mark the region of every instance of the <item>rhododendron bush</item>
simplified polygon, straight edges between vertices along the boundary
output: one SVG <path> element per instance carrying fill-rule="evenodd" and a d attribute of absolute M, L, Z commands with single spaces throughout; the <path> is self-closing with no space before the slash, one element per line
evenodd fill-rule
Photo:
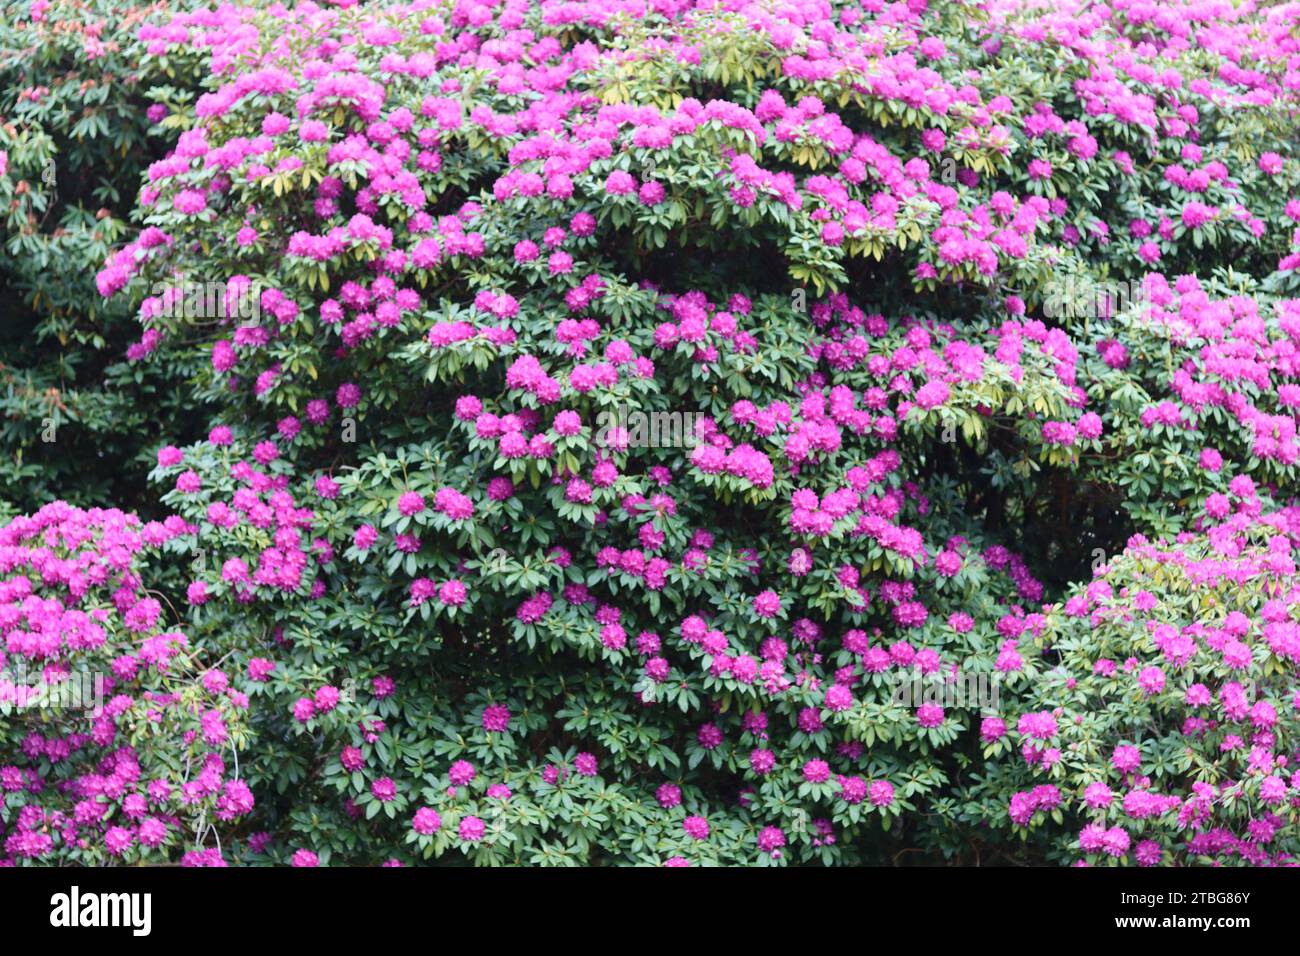
<path fill-rule="evenodd" d="M 1014 726 L 999 717 L 985 717 L 980 730 L 989 756 L 1019 749 L 1024 761 L 994 762 L 993 772 L 964 791 L 963 818 L 983 820 L 1041 844 L 1048 859 L 1131 859 L 1144 866 L 1214 860 L 1284 864 L 1290 857 L 1291 800 L 1300 775 L 1286 741 L 1295 735 L 1300 694 L 1291 675 L 1300 649 L 1300 630 L 1287 608 L 1296 602 L 1296 509 L 1260 518 L 1250 480 L 1235 480 L 1239 511 L 1229 519 L 1211 522 L 1203 535 L 1184 533 L 1175 544 L 1155 544 L 1138 535 L 1104 573 L 1049 614 L 1043 630 L 1051 637 L 1055 665 L 1026 693 L 1022 713 Z"/>
<path fill-rule="evenodd" d="M 228 772 L 242 733 L 240 725 L 249 700 L 220 668 L 203 668 L 184 633 L 166 629 L 160 602 L 145 585 L 137 559 L 190 530 L 179 518 L 146 524 L 119 511 L 82 511 L 58 502 L 8 524 L 0 533 L 0 618 L 6 637 L 7 675 L 0 683 L 6 765 L 0 772 L 7 814 L 5 848 L 11 859 L 99 864 L 114 861 L 159 861 L 183 856 L 187 865 L 223 864 L 217 831 L 246 815 L 255 803 L 247 783 Z"/>
<path fill-rule="evenodd" d="M 123 188 L 136 197 L 132 231 L 95 271 L 98 296 L 138 317 L 129 366 L 184 390 L 203 437 L 162 415 L 141 519 L 54 504 L 5 528 L 6 657 L 37 657 L 50 681 L 102 661 L 117 695 L 89 730 L 16 740 L 3 773 L 5 851 L 14 861 L 46 863 L 164 854 L 192 863 L 407 864 L 1282 863 L 1299 851 L 1297 752 L 1296 410 L 1300 408 L 1300 166 L 1288 155 L 1298 130 L 1300 4 L 1016 2 L 413 1 L 189 6 L 147 14 L 130 35 L 166 151 Z M 991 699 L 898 694 L 910 684 L 993 687 Z"/>

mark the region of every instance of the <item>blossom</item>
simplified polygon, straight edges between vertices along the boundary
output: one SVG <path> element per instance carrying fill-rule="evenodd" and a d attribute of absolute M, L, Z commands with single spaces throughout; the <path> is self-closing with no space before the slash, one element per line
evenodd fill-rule
<path fill-rule="evenodd" d="M 1159 667 L 1148 667 L 1141 670 L 1137 681 L 1145 694 L 1150 695 L 1159 693 L 1165 687 L 1165 674 Z"/>
<path fill-rule="evenodd" d="M 438 817 L 438 812 L 430 806 L 422 806 L 415 812 L 415 816 L 411 820 L 411 829 L 424 836 L 436 833 L 442 826 L 442 817 Z"/>
<path fill-rule="evenodd" d="M 1058 723 L 1052 714 L 1044 711 L 1024 714 L 1019 720 L 1017 730 L 1021 735 L 1040 740 L 1050 740 L 1058 734 Z"/>
<path fill-rule="evenodd" d="M 879 780 L 871 783 L 869 787 L 868 798 L 873 805 L 879 807 L 889 806 L 893 804 L 895 796 L 893 786 L 887 781 Z"/>
<path fill-rule="evenodd" d="M 478 842 L 482 840 L 486 832 L 486 825 L 483 820 L 475 816 L 467 815 L 460 820 L 458 827 L 458 833 L 461 840 L 465 842 Z"/>
<path fill-rule="evenodd" d="M 425 502 L 423 497 L 415 492 L 409 491 L 404 493 L 399 497 L 398 504 L 399 513 L 405 516 L 409 516 L 417 514 L 425 509 Z"/>
<path fill-rule="evenodd" d="M 1139 749 L 1131 745 L 1119 745 L 1114 748 L 1111 759 L 1112 766 L 1123 772 L 1133 772 L 1137 770 L 1141 761 Z"/>
<path fill-rule="evenodd" d="M 772 617 L 778 615 L 781 610 L 781 603 L 780 598 L 773 590 L 766 590 L 755 597 L 753 603 L 755 613 L 761 617 Z"/>
<path fill-rule="evenodd" d="M 760 831 L 757 838 L 757 844 L 760 850 L 765 853 L 773 854 L 786 844 L 785 834 L 780 828 L 773 826 L 767 826 Z"/>
<path fill-rule="evenodd" d="M 484 708 L 481 720 L 483 729 L 490 732 L 507 732 L 511 715 L 509 709 L 503 705 L 493 704 Z"/>
<path fill-rule="evenodd" d="M 207 205 L 206 196 L 203 191 L 194 189 L 186 189 L 179 192 L 173 201 L 173 205 L 177 212 L 187 215 L 194 215 L 203 211 Z"/>

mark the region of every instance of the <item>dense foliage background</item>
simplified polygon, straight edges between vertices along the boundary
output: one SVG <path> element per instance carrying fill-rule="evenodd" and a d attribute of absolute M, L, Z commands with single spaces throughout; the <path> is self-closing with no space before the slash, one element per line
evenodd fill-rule
<path fill-rule="evenodd" d="M 363 864 L 1276 864 L 1300 849 L 1298 410 L 1300 406 L 1300 164 L 1300 4 L 1186 0 L 1106 3 L 624 0 L 208 5 L 5 0 L 0 6 L 0 386 L 0 635 L 0 785 L 4 854 L 10 863 Z M 104 708 L 49 706 L 53 691 L 99 678 Z"/>

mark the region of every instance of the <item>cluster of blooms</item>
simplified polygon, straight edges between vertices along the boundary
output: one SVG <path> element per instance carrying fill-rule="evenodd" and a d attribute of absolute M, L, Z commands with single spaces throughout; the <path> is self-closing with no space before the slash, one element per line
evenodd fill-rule
<path fill-rule="evenodd" d="M 1085 864 L 1110 856 L 1147 866 L 1165 863 L 1293 863 L 1300 848 L 1294 830 L 1300 794 L 1296 732 L 1300 727 L 1300 698 L 1295 689 L 1295 668 L 1300 662 L 1300 629 L 1292 610 L 1300 599 L 1296 560 L 1300 537 L 1300 510 L 1289 508 L 1263 516 L 1247 480 L 1232 514 L 1204 519 L 1202 530 L 1181 534 L 1175 543 L 1134 536 L 1125 551 L 1062 604 L 1045 609 L 1053 639 L 1045 651 L 1056 663 L 1012 705 L 1026 708 L 1019 719 L 1023 761 L 997 763 L 993 778 L 967 792 L 973 802 L 985 806 L 1004 800 L 1007 786 L 1022 786 L 1004 806 L 1009 821 L 1042 842 L 1050 858 Z M 1035 816 L 1040 809 L 1060 809 L 1054 820 Z M 1216 768 L 1208 778 L 1192 769 L 1202 764 Z"/>
<path fill-rule="evenodd" d="M 199 670 L 193 648 L 182 631 L 168 629 L 163 608 L 141 578 L 144 555 L 194 530 L 178 517 L 148 523 L 116 510 L 80 510 L 58 501 L 29 517 L 18 517 L 0 529 L 0 703 L 6 707 L 0 775 L 5 811 L 0 824 L 5 863 L 180 861 L 185 865 L 225 865 L 213 838 L 215 828 L 244 817 L 254 809 L 255 798 L 246 782 L 231 772 L 234 740 L 246 718 L 249 699 L 220 669 Z"/>
<path fill-rule="evenodd" d="M 1265 499 L 1283 498 L 1300 477 L 1300 300 L 1243 295 L 1187 274 L 1172 280 L 1153 272 L 1141 281 L 1141 302 L 1119 315 L 1088 344 L 1088 378 L 1107 388 L 1126 388 L 1137 382 L 1149 399 L 1106 408 L 1107 427 L 1115 427 L 1123 446 L 1186 459 L 1190 467 L 1162 481 L 1165 500 L 1203 500 L 1208 514 L 1217 519 L 1228 512 L 1239 493 L 1230 483 L 1258 485 Z M 1105 468 L 1111 481 L 1118 474 L 1127 480 L 1150 471 L 1144 459 L 1133 458 L 1108 466 L 1098 461 L 1094 473 Z"/>

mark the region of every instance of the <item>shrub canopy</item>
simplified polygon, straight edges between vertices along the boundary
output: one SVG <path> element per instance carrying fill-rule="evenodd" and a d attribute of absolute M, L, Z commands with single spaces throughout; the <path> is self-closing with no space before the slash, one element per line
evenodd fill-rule
<path fill-rule="evenodd" d="M 109 748 L 167 682 L 171 723 L 237 721 L 237 729 L 141 737 L 131 758 L 164 789 L 78 784 L 96 811 L 62 808 L 72 764 L 25 745 L 4 769 L 6 853 L 22 862 L 172 856 L 199 863 L 751 864 L 939 861 L 1055 863 L 1288 862 L 1300 847 L 1296 805 L 1297 479 L 1300 169 L 1294 157 L 1300 5 L 1209 2 L 1024 3 L 419 0 L 409 4 L 258 5 L 131 10 L 116 70 L 132 70 L 131 132 L 159 153 L 93 169 L 136 198 L 130 235 L 101 233 L 94 295 L 68 305 L 90 326 L 131 310 L 134 341 L 93 388 L 143 397 L 105 453 L 133 463 L 147 445 L 156 499 L 137 491 L 149 523 L 58 503 L 13 523 L 0 622 L 12 655 L 26 653 L 33 589 L 66 581 L 58 527 L 82 545 L 136 535 L 153 550 L 154 599 L 122 559 L 90 590 L 67 586 L 104 634 L 123 709 L 95 725 Z M 38 2 L 0 38 L 37 45 L 66 8 Z M 158 668 L 144 652 L 173 615 L 186 668 Z M 65 637 L 40 652 L 65 672 L 82 649 Z M 207 776 L 196 802 L 184 790 L 202 760 Z M 26 132 L 48 115 L 10 105 Z M 42 493 L 10 482 L 24 507 Z M 80 355 L 108 340 L 72 339 Z"/>

